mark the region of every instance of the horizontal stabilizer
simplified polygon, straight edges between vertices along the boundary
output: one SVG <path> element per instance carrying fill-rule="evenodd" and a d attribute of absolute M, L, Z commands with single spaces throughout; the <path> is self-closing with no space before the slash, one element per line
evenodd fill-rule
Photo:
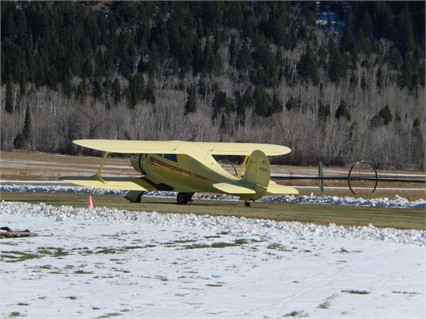
<path fill-rule="evenodd" d="M 133 178 L 109 177 L 102 177 L 102 180 L 97 178 L 93 176 L 88 177 L 78 176 L 72 177 L 61 177 L 61 180 L 74 184 L 81 186 L 107 189 L 116 190 L 128 190 L 147 191 L 148 189 L 140 185 L 140 184 L 144 182 L 143 180 L 137 178 Z"/>
<path fill-rule="evenodd" d="M 255 190 L 245 187 L 229 183 L 215 183 L 217 184 L 213 184 L 213 187 L 218 190 L 224 193 L 233 195 L 248 194 L 256 194 Z"/>
<path fill-rule="evenodd" d="M 270 181 L 267 190 L 267 192 L 271 194 L 299 194 L 298 190 L 294 188 L 289 186 L 279 185 L 272 181 Z"/>

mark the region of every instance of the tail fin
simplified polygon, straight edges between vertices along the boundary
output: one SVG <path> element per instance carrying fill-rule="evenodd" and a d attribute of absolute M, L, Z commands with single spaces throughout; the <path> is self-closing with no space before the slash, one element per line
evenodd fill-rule
<path fill-rule="evenodd" d="M 269 160 L 265 154 L 261 150 L 256 150 L 251 153 L 248 162 L 244 175 L 243 180 L 250 183 L 261 187 L 267 189 L 269 184 L 270 178 L 270 165 Z"/>

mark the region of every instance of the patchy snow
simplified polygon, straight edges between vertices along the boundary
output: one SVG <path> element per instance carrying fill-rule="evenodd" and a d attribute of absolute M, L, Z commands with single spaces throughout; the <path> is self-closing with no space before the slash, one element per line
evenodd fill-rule
<path fill-rule="evenodd" d="M 47 205 L 2 201 L 0 205 L 1 224 L 16 229 L 28 228 L 39 233 L 37 237 L 1 240 L 1 293 L 0 297 L 1 317 L 56 318 L 104 318 L 117 316 L 121 318 L 272 318 L 295 317 L 324 318 L 424 318 L 426 314 L 424 301 L 426 272 L 425 261 L 426 231 L 381 229 L 372 226 L 346 228 L 334 225 L 322 226 L 292 222 L 280 222 L 242 218 L 132 212 L 117 209 L 57 207 Z"/>
<path fill-rule="evenodd" d="M 368 199 L 349 197 L 327 196 L 283 196 L 265 196 L 258 201 L 268 201 L 311 204 L 327 204 L 340 205 L 363 206 L 380 206 L 402 208 L 426 208 L 426 201 L 422 199 L 414 201 L 410 201 L 400 196 L 396 195 L 394 199 L 384 198 L 378 198 Z M 83 187 L 58 185 L 32 185 L 0 184 L 0 192 L 38 192 L 61 193 L 92 194 L 100 195 L 103 194 L 114 194 L 124 196 L 127 192 L 120 191 L 99 189 Z M 222 194 L 210 194 L 196 193 L 193 198 L 198 199 L 236 200 L 239 198 Z M 144 193 L 144 197 L 161 197 L 165 198 L 176 197 L 176 192 L 157 192 L 153 191 Z"/>

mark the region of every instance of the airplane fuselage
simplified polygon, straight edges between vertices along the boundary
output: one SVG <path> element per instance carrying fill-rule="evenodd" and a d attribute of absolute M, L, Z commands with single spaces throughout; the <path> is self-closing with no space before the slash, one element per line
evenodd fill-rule
<path fill-rule="evenodd" d="M 203 164 L 195 159 L 184 154 L 132 154 L 130 158 L 133 168 L 144 176 L 143 178 L 158 190 L 182 192 L 215 192 L 216 190 L 212 185 L 216 183 L 231 182 L 238 180 L 238 178 L 225 171 L 210 154 L 206 153 Z"/>

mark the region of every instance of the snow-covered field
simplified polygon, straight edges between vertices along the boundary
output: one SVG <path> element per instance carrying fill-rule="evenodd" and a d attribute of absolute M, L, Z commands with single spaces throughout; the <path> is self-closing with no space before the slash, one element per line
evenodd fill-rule
<path fill-rule="evenodd" d="M 0 202 L 1 225 L 17 229 L 29 228 L 38 233 L 37 237 L 0 240 L 1 279 L 0 299 L 1 317 L 56 318 L 275 318 L 295 317 L 322 318 L 425 318 L 426 276 L 426 231 L 381 229 L 372 226 L 345 228 L 331 224 L 326 226 L 231 217 L 221 217 L 133 212 L 98 207 L 94 209 L 50 206 L 45 204 L 30 204 L 19 202 Z M 392 200 L 381 199 L 385 206 L 410 207 L 424 207 L 425 201 L 414 203 L 397 198 Z M 376 205 L 362 200 L 333 198 L 337 204 L 349 204 Z M 302 203 L 315 201 L 313 197 L 293 199 Z M 328 200 L 317 198 L 318 203 Z"/>

